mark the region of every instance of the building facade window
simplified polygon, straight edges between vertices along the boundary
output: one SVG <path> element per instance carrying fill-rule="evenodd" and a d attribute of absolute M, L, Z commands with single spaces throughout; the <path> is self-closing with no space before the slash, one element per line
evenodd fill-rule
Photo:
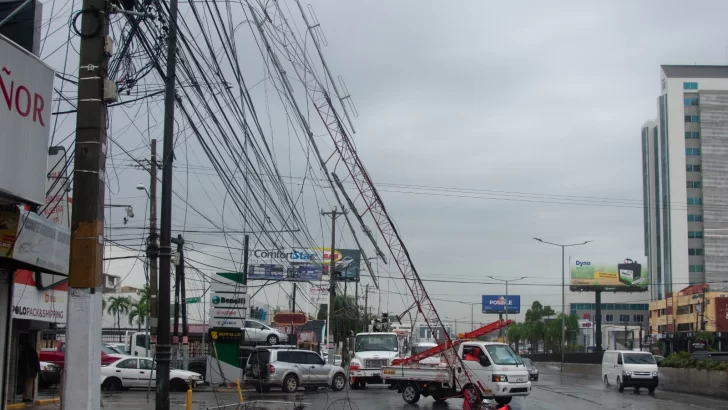
<path fill-rule="evenodd" d="M 700 156 L 700 149 L 698 148 L 686 148 L 686 155 L 689 156 Z"/>
<path fill-rule="evenodd" d="M 702 222 L 703 220 L 703 218 L 701 214 L 688 214 L 688 222 Z"/>
<path fill-rule="evenodd" d="M 688 238 L 702 238 L 703 236 L 703 232 L 701 231 L 689 231 L 688 234 Z"/>
<path fill-rule="evenodd" d="M 686 131 L 685 134 L 685 138 L 688 139 L 700 139 L 700 132 L 692 131 Z"/>
<path fill-rule="evenodd" d="M 686 115 L 688 116 L 684 116 L 684 122 L 689 123 L 698 123 L 699 121 L 699 116 L 693 115 Z"/>
<path fill-rule="evenodd" d="M 698 83 L 696 82 L 684 82 L 683 85 L 683 89 L 686 90 L 697 90 L 698 88 Z"/>
<path fill-rule="evenodd" d="M 687 181 L 687 188 L 702 188 L 702 182 L 700 181 Z"/>
<path fill-rule="evenodd" d="M 689 265 L 689 272 L 695 273 L 696 272 L 703 272 L 704 270 L 704 266 L 702 265 Z"/>
<path fill-rule="evenodd" d="M 688 98 L 684 98 L 684 105 L 687 106 L 695 106 L 699 105 L 699 101 L 697 97 L 692 97 Z"/>
<path fill-rule="evenodd" d="M 626 323 L 630 321 L 630 315 L 625 315 L 623 314 L 619 316 L 619 319 L 620 323 Z"/>
<path fill-rule="evenodd" d="M 605 322 L 610 323 L 614 321 L 614 316 L 611 314 L 606 314 L 605 317 Z"/>
<path fill-rule="evenodd" d="M 644 315 L 633 315 L 633 322 L 637 323 L 641 323 L 644 322 Z"/>
<path fill-rule="evenodd" d="M 690 205 L 702 205 L 702 198 L 700 197 L 688 197 L 687 204 Z"/>
<path fill-rule="evenodd" d="M 688 251 L 689 255 L 692 256 L 700 256 L 704 255 L 704 250 L 701 248 L 689 248 Z"/>
<path fill-rule="evenodd" d="M 686 171 L 689 172 L 701 172 L 701 165 L 697 164 L 686 164 Z"/>

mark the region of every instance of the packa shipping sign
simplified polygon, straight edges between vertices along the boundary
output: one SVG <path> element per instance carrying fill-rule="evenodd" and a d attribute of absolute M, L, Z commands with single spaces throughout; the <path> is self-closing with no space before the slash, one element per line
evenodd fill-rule
<path fill-rule="evenodd" d="M 46 199 L 46 168 L 52 99 L 54 71 L 39 59 L 0 35 L 0 161 L 5 172 L 0 173 L 0 195 L 22 202 L 43 205 Z"/>

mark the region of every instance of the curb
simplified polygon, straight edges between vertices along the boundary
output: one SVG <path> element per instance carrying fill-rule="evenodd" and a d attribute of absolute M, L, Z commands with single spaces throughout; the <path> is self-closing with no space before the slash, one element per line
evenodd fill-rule
<path fill-rule="evenodd" d="M 8 410 L 17 409 L 22 409 L 26 408 L 26 407 L 25 403 L 15 403 L 13 404 L 8 404 L 7 407 Z"/>
<path fill-rule="evenodd" d="M 54 397 L 56 398 L 46 399 L 40 399 L 35 401 L 34 403 L 36 406 L 40 406 L 52 404 L 59 402 L 60 402 L 60 397 Z"/>

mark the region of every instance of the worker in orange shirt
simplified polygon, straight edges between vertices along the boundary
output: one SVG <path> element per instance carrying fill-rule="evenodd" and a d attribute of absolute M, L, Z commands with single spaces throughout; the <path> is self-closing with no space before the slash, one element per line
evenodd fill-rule
<path fill-rule="evenodd" d="M 479 362 L 480 350 L 478 347 L 476 347 L 466 353 L 465 360 L 468 361 L 474 361 Z"/>

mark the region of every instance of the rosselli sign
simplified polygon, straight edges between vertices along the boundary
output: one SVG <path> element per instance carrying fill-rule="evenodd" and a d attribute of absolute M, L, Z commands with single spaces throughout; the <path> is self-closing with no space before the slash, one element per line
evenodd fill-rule
<path fill-rule="evenodd" d="M 51 124 L 51 112 L 54 71 L 39 59 L 0 35 L 0 161 L 4 170 L 0 175 L 0 195 L 16 202 L 41 205 L 45 204 L 46 196 L 46 168 L 49 131 Z"/>

